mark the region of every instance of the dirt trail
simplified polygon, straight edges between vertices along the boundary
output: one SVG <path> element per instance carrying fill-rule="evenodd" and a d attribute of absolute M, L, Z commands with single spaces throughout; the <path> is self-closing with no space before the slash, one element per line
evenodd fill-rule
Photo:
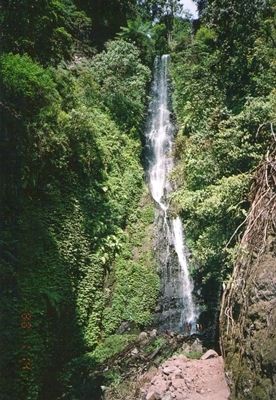
<path fill-rule="evenodd" d="M 148 372 L 144 378 L 149 381 L 141 390 L 141 399 L 146 400 L 227 400 L 230 393 L 224 375 L 224 370 L 223 359 L 216 354 L 213 350 L 210 350 L 202 356 L 200 360 L 192 360 L 182 355 L 178 356 L 174 356 L 165 362 L 155 371 Z"/>

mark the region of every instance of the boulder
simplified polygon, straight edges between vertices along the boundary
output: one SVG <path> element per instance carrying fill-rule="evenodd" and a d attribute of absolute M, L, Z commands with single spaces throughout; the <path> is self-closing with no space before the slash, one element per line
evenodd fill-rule
<path fill-rule="evenodd" d="M 154 391 L 149 391 L 147 395 L 146 396 L 146 400 L 159 400 L 160 398 L 159 394 Z"/>
<path fill-rule="evenodd" d="M 174 366 L 165 366 L 163 369 L 163 373 L 166 375 L 174 374 L 182 371 L 178 370 L 180 369 Z"/>
<path fill-rule="evenodd" d="M 131 351 L 131 355 L 137 355 L 139 352 L 137 348 L 136 347 Z"/>
<path fill-rule="evenodd" d="M 157 331 L 158 330 L 154 329 L 149 333 L 149 335 L 151 338 L 155 338 L 157 335 Z"/>
<path fill-rule="evenodd" d="M 205 360 L 213 358 L 219 357 L 219 356 L 216 351 L 215 351 L 211 349 L 209 350 L 204 354 L 201 356 L 201 360 Z"/>
<path fill-rule="evenodd" d="M 167 394 L 166 392 L 162 398 L 162 400 L 173 400 L 173 397 L 171 393 L 167 392 Z"/>
<path fill-rule="evenodd" d="M 124 323 L 123 321 L 117 330 L 117 332 L 118 334 L 122 334 L 130 330 L 131 328 L 131 326 L 129 322 L 124 321 Z"/>
<path fill-rule="evenodd" d="M 138 341 L 141 342 L 146 342 L 148 338 L 148 336 L 147 332 L 141 332 L 138 337 Z"/>

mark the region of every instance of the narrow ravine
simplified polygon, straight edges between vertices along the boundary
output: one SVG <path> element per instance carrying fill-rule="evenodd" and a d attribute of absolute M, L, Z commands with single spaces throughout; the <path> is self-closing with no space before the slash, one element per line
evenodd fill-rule
<path fill-rule="evenodd" d="M 156 204 L 156 251 L 160 269 L 161 283 L 161 294 L 157 320 L 160 329 L 168 329 L 189 334 L 195 330 L 196 316 L 196 309 L 192 296 L 193 286 L 189 274 L 182 222 L 179 216 L 171 217 L 169 211 L 169 196 L 173 189 L 170 180 L 170 174 L 174 166 L 172 152 L 175 130 L 171 117 L 168 78 L 168 70 L 169 54 L 157 57 L 155 61 L 154 78 L 152 88 L 152 97 L 150 108 L 148 126 L 146 133 L 146 139 L 148 154 L 148 181 L 151 194 Z"/>

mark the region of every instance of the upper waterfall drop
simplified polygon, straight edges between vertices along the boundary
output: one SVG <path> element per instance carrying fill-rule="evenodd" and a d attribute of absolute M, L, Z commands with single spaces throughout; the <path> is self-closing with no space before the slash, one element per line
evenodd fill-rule
<path fill-rule="evenodd" d="M 153 91 L 151 117 L 151 124 L 147 138 L 153 154 L 153 159 L 150 163 L 149 174 L 149 180 L 150 190 L 153 198 L 163 210 L 167 210 L 167 206 L 164 202 L 163 198 L 166 191 L 169 192 L 171 190 L 169 182 L 167 178 L 173 167 L 173 161 L 169 155 L 172 149 L 173 133 L 173 126 L 170 119 L 170 112 L 168 108 L 167 66 L 169 55 L 163 55 L 161 59 L 161 66 L 158 57 L 155 62 L 155 73 L 153 85 Z"/>
<path fill-rule="evenodd" d="M 156 220 L 157 234 L 156 238 L 160 268 L 161 282 L 160 310 L 158 323 L 161 328 L 188 333 L 193 330 L 196 320 L 196 312 L 192 296 L 193 286 L 189 276 L 187 260 L 187 252 L 185 248 L 183 228 L 180 217 L 171 218 L 168 213 L 169 205 L 168 196 L 173 190 L 169 177 L 174 165 L 172 154 L 175 128 L 171 120 L 170 103 L 168 84 L 168 69 L 169 55 L 164 55 L 155 59 L 154 78 L 152 88 L 152 97 L 149 112 L 148 128 L 146 132 L 146 139 L 148 155 L 148 177 L 150 192 L 157 205 Z"/>

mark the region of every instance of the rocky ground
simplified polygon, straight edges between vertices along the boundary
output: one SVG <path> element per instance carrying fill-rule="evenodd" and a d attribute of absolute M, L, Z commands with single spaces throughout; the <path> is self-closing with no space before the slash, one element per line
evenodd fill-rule
<path fill-rule="evenodd" d="M 141 390 L 141 399 L 150 400 L 224 400 L 229 399 L 229 390 L 225 379 L 223 361 L 213 350 L 210 350 L 198 360 L 188 359 L 185 355 L 174 356 L 165 362 L 155 371 L 148 372 L 144 379 L 150 378 L 150 382 L 146 384 Z"/>
<path fill-rule="evenodd" d="M 143 332 L 139 335 L 138 340 L 127 348 L 115 359 L 110 361 L 110 367 L 104 369 L 120 376 L 120 382 L 104 388 L 103 400 L 207 400 L 228 400 L 230 392 L 225 379 L 223 359 L 213 350 L 205 351 L 199 338 L 195 337 L 184 337 L 173 332 L 158 335 L 156 330 L 149 332 Z"/>

